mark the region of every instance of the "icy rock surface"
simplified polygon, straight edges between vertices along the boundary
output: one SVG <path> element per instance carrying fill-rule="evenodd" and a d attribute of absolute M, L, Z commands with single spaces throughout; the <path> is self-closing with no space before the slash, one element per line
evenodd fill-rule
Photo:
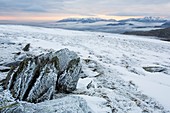
<path fill-rule="evenodd" d="M 9 103 L 8 101 L 7 105 L 0 107 L 0 112 L 5 113 L 93 113 L 92 109 L 88 106 L 86 101 L 81 97 L 77 96 L 66 96 L 59 99 L 56 99 L 48 101 L 43 102 L 36 104 L 25 102 L 13 102 Z"/>
<path fill-rule="evenodd" d="M 5 82 L 4 85 L 5 88 L 10 90 L 11 93 L 14 98 L 25 101 L 37 103 L 37 102 L 41 102 L 45 100 L 49 100 L 53 98 L 53 94 L 56 93 L 68 93 L 76 89 L 76 86 L 79 78 L 79 74 L 81 70 L 80 59 L 75 52 L 70 51 L 67 49 L 63 49 L 54 53 L 43 54 L 33 58 L 28 58 L 21 62 L 19 66 L 15 69 L 14 69 L 9 72 Z"/>

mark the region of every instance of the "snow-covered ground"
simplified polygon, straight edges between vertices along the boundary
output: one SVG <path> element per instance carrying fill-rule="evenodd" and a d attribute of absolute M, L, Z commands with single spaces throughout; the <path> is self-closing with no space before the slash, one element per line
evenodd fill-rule
<path fill-rule="evenodd" d="M 13 53 L 19 52 L 23 46 L 30 42 L 31 48 L 30 53 L 37 55 L 45 52 L 52 51 L 56 51 L 65 48 L 67 48 L 74 51 L 80 56 L 83 67 L 84 74 L 84 78 L 81 78 L 78 83 L 77 90 L 73 92 L 73 96 L 79 96 L 85 99 L 93 111 L 97 113 L 101 112 L 106 113 L 104 112 L 135 113 L 144 112 L 165 113 L 169 113 L 170 107 L 170 97 L 169 99 L 170 91 L 170 43 L 158 40 L 137 36 L 131 36 L 114 34 L 94 32 L 86 32 L 66 30 L 45 28 L 24 26 L 0 25 L 0 64 L 11 61 L 15 59 L 15 55 Z M 0 72 L 0 78 L 2 79 L 6 74 Z M 154 70 L 154 72 L 150 71 Z"/>

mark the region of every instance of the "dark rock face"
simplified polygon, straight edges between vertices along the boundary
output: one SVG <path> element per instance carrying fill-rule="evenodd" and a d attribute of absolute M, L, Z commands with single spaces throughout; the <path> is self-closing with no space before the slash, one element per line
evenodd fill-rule
<path fill-rule="evenodd" d="M 19 66 L 19 65 L 21 61 L 15 61 L 13 62 L 12 62 L 4 64 L 4 66 L 9 67 L 15 67 Z"/>
<path fill-rule="evenodd" d="M 29 51 L 30 45 L 31 44 L 27 44 L 23 49 L 23 51 Z"/>
<path fill-rule="evenodd" d="M 45 55 L 41 55 L 33 58 L 28 58 L 21 62 L 19 66 L 15 69 L 14 69 L 9 72 L 5 82 L 4 85 L 5 88 L 10 90 L 14 98 L 25 101 L 37 103 L 37 102 L 41 102 L 45 100 L 49 100 L 53 98 L 53 94 L 56 93 L 62 92 L 63 93 L 68 93 L 76 89 L 76 86 L 79 78 L 79 74 L 81 70 L 80 59 L 77 55 L 77 54 L 67 49 L 63 49 L 54 53 L 49 53 Z"/>
<path fill-rule="evenodd" d="M 10 68 L 8 67 L 0 66 L 0 72 L 6 72 L 10 71 Z"/>

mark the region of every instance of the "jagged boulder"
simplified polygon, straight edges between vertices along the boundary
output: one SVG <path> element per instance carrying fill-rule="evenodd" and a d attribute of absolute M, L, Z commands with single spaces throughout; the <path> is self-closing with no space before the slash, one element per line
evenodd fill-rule
<path fill-rule="evenodd" d="M 37 103 L 37 102 L 41 102 L 45 100 L 49 100 L 53 98 L 53 94 L 61 92 L 64 93 L 68 93 L 76 89 L 76 87 L 79 77 L 79 75 L 81 71 L 80 59 L 75 52 L 71 51 L 67 49 L 62 49 L 62 50 L 52 53 L 53 52 L 43 55 L 45 54 L 32 58 L 28 58 L 21 62 L 19 66 L 15 69 L 14 69 L 9 72 L 4 84 L 5 89 L 9 89 L 13 97 L 20 100 Z"/>
<path fill-rule="evenodd" d="M 30 45 L 30 43 L 26 45 L 23 49 L 23 51 L 29 51 Z"/>

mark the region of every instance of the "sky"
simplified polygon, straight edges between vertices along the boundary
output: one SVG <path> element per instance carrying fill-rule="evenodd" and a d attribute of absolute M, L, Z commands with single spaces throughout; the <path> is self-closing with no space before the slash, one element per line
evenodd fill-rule
<path fill-rule="evenodd" d="M 0 20 L 6 20 L 27 21 L 40 21 L 59 20 L 65 18 L 71 18 L 76 17 L 74 18 L 95 17 L 106 18 L 108 19 L 113 18 L 118 20 L 123 19 L 137 17 L 151 16 L 160 17 L 170 18 L 170 0 L 43 0 L 0 0 Z"/>

